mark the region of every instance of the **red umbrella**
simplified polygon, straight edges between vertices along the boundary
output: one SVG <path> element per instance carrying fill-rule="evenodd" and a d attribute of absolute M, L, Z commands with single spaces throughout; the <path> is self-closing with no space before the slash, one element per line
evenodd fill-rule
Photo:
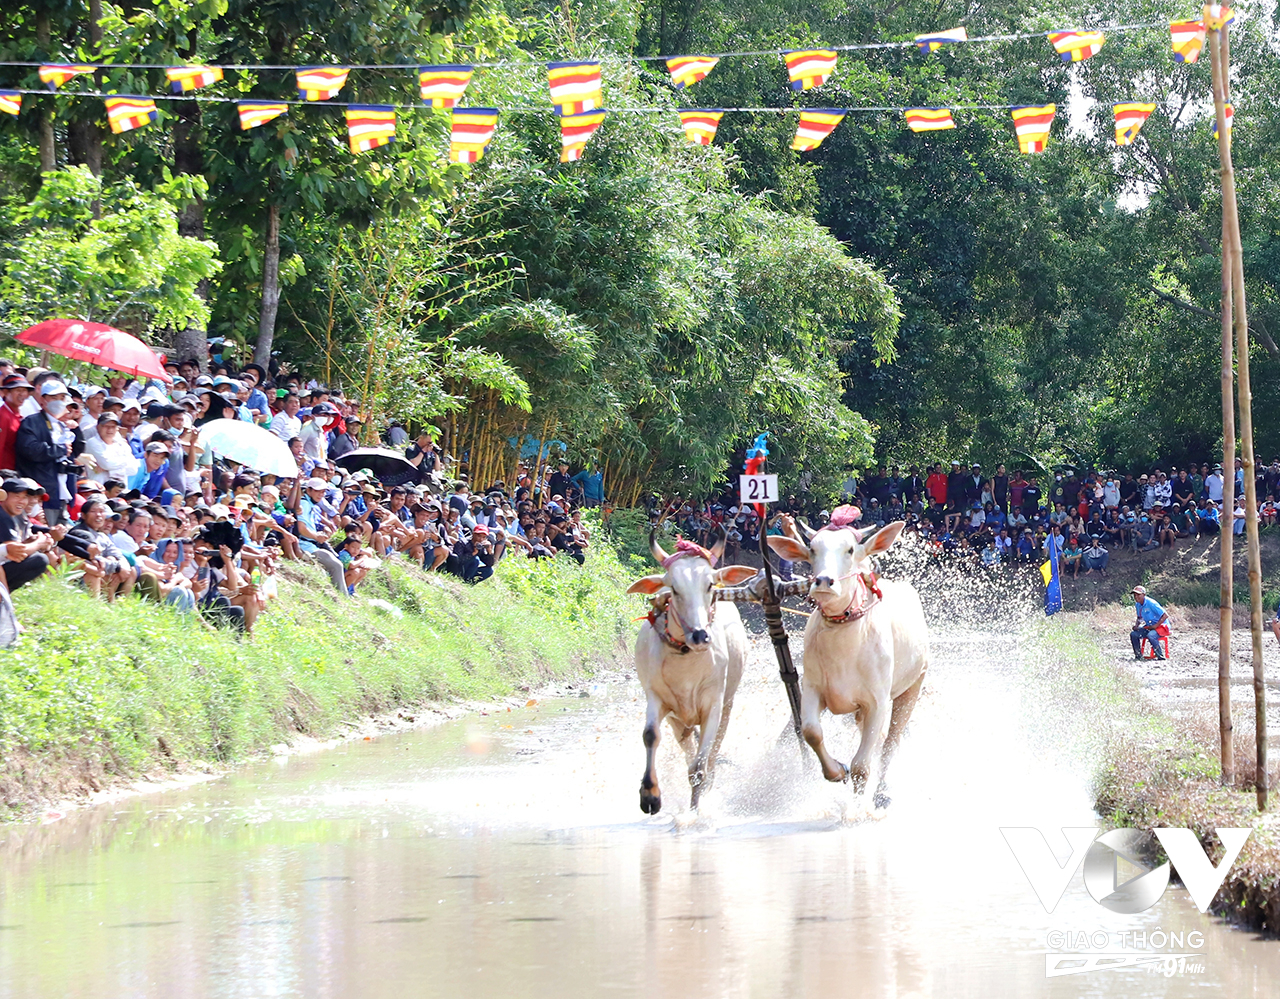
<path fill-rule="evenodd" d="M 55 319 L 39 323 L 19 333 L 16 338 L 20 343 L 52 351 L 66 357 L 133 375 L 160 379 L 166 382 L 171 381 L 156 353 L 135 337 L 125 332 L 103 324 L 64 319 Z"/>

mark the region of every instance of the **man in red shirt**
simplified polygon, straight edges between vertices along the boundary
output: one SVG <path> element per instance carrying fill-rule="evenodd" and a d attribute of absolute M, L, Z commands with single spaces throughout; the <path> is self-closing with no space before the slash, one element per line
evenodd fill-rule
<path fill-rule="evenodd" d="M 3 395 L 4 402 L 0 407 L 0 469 L 13 471 L 16 467 L 15 444 L 17 431 L 22 418 L 18 411 L 29 396 L 32 386 L 21 374 L 10 374 L 0 381 L 0 391 Z"/>
<path fill-rule="evenodd" d="M 926 479 L 925 488 L 929 497 L 945 507 L 947 500 L 947 476 L 943 474 L 941 466 L 936 464 L 930 468 L 930 473 Z"/>

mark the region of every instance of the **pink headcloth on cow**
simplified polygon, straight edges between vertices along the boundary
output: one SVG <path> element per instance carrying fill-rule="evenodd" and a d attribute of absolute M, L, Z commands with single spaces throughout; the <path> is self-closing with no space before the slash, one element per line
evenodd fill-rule
<path fill-rule="evenodd" d="M 664 569 L 668 568 L 678 559 L 685 556 L 696 556 L 706 559 L 710 565 L 714 567 L 716 559 L 708 549 L 686 539 L 681 538 L 677 540 L 675 552 L 667 556 L 662 564 Z"/>
<path fill-rule="evenodd" d="M 861 509 L 853 505 L 843 505 L 838 507 L 832 512 L 829 523 L 825 526 L 834 529 L 838 529 L 852 526 L 861 519 L 862 513 Z"/>

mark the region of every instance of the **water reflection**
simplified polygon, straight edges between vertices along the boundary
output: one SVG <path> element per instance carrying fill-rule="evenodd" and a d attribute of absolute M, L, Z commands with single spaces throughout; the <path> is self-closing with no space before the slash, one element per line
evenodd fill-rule
<path fill-rule="evenodd" d="M 895 803 L 886 815 L 869 818 L 851 807 L 848 789 L 824 783 L 788 733 L 785 701 L 759 648 L 725 745 L 724 764 L 702 815 L 640 816 L 636 794 L 642 762 L 638 692 L 623 681 L 595 699 L 554 702 L 254 768 L 224 782 L 77 814 L 60 823 L 7 830 L 0 873 L 0 997 L 510 996 L 596 997 L 603 993 L 682 997 L 756 995 L 894 997 L 949 995 L 1082 997 L 1276 994 L 1280 976 L 1276 945 L 1216 926 L 1177 889 L 1140 917 L 1115 916 L 1091 902 L 1077 876 L 1053 916 L 1044 914 L 998 832 L 999 825 L 1076 826 L 1092 822 L 1080 759 L 1038 726 L 1026 729 L 1012 641 L 982 636 L 941 647 L 915 721 L 891 773 Z M 1045 980 L 1047 931 L 1156 929 L 1205 932 L 1205 974 L 1167 979 L 1142 971 L 1115 971 Z M 688 800 L 679 753 L 668 738 L 661 763 L 669 807 Z M 828 735 L 847 759 L 853 733 L 834 723 Z"/>

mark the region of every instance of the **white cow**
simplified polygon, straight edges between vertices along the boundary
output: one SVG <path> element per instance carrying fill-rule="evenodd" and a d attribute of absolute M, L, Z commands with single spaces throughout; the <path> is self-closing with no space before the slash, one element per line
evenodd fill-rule
<path fill-rule="evenodd" d="M 871 556 L 891 547 L 905 524 L 892 522 L 867 539 L 849 525 L 858 519 L 857 508 L 842 507 L 833 513 L 832 525 L 810 534 L 807 546 L 791 536 L 770 536 L 767 543 L 783 559 L 810 562 L 812 570 L 809 598 L 817 604 L 805 630 L 801 703 L 803 737 L 816 752 L 827 780 L 842 781 L 852 778 L 858 788 L 875 789 L 877 798 L 883 801 L 883 775 L 919 695 L 929 660 L 928 634 L 920 598 L 911 584 L 876 579 Z M 856 714 L 862 738 L 848 770 L 825 749 L 819 717 L 824 707 L 834 714 Z"/>
<path fill-rule="evenodd" d="M 747 649 L 747 636 L 735 604 L 714 599 L 716 584 L 734 585 L 756 575 L 756 570 L 744 566 L 714 567 L 724 549 L 724 537 L 709 551 L 684 540 L 673 555 L 666 555 L 651 532 L 650 547 L 655 559 L 664 566 L 664 574 L 645 576 L 630 587 L 628 592 L 649 594 L 654 608 L 641 626 L 635 649 L 636 670 L 646 696 L 647 708 L 643 738 L 646 749 L 646 766 L 640 789 L 640 808 L 649 815 L 660 812 L 661 798 L 655 763 L 662 719 L 669 716 L 671 726 L 688 759 L 692 806 L 696 809 L 701 793 L 710 788 L 715 758 L 727 728 L 734 696 L 742 675 Z M 698 728 L 697 750 L 692 749 L 693 729 Z"/>

